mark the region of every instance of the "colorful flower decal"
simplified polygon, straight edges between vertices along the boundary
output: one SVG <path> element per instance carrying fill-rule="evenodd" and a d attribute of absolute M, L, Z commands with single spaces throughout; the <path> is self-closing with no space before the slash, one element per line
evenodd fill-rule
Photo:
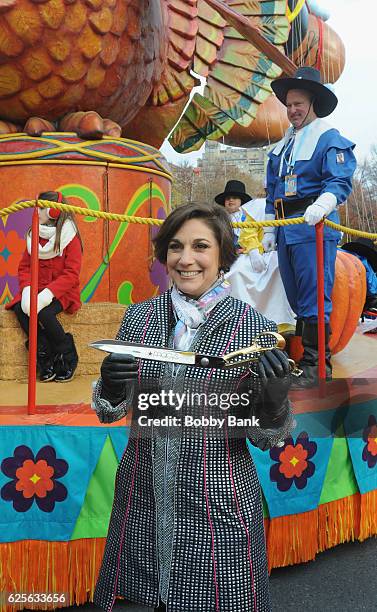
<path fill-rule="evenodd" d="M 301 432 L 298 437 L 295 444 L 292 437 L 286 439 L 283 447 L 275 447 L 270 450 L 270 456 L 272 460 L 276 462 L 270 469 L 270 478 L 272 482 L 276 482 L 278 490 L 285 492 L 289 490 L 294 482 L 297 489 L 302 489 L 306 487 L 308 478 L 312 477 L 315 471 L 315 465 L 310 459 L 314 456 L 317 451 L 317 445 L 314 441 L 310 441 L 307 432 Z"/>
<path fill-rule="evenodd" d="M 32 209 L 27 209 L 15 213 L 5 218 L 0 218 L 0 303 L 7 303 L 18 292 L 18 266 L 26 246 L 25 238 L 26 230 L 31 226 Z"/>
<path fill-rule="evenodd" d="M 23 445 L 17 447 L 14 452 L 14 456 L 2 460 L 1 470 L 10 480 L 1 488 L 1 496 L 3 500 L 13 502 L 14 511 L 25 512 L 30 509 L 35 501 L 40 510 L 47 512 L 53 512 L 56 502 L 64 501 L 67 496 L 67 489 L 58 479 L 64 476 L 68 470 L 68 463 L 62 459 L 57 459 L 55 449 L 51 446 L 46 446 L 40 449 L 35 458 L 33 453 L 29 447 Z"/>
<path fill-rule="evenodd" d="M 374 468 L 377 463 L 377 424 L 376 417 L 370 414 L 368 421 L 368 426 L 364 429 L 363 434 L 363 439 L 366 444 L 363 449 L 362 458 L 367 463 L 369 468 Z"/>
<path fill-rule="evenodd" d="M 0 230 L 0 249 L 1 267 L 4 274 L 6 273 L 12 276 L 16 275 L 18 271 L 18 267 L 21 256 L 25 248 L 25 240 L 20 238 L 15 230 L 12 230 L 6 234 L 5 232 Z"/>

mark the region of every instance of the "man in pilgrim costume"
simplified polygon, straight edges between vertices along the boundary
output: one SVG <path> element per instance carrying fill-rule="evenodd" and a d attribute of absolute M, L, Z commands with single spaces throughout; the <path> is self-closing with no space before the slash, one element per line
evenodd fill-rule
<path fill-rule="evenodd" d="M 266 219 L 276 219 L 304 216 L 305 224 L 265 229 L 263 244 L 265 251 L 273 250 L 277 244 L 280 271 L 289 302 L 297 317 L 296 334 L 302 336 L 304 351 L 300 366 L 304 373 L 293 384 L 299 387 L 309 387 L 317 383 L 318 363 L 318 326 L 315 225 L 325 217 L 334 222 L 339 222 L 337 208 L 350 195 L 352 188 L 352 177 L 356 167 L 356 161 L 353 152 L 354 144 L 345 138 L 322 119 L 332 113 L 338 101 L 334 93 L 322 83 L 319 71 L 309 67 L 300 67 L 294 77 L 277 79 L 270 84 L 276 96 L 287 108 L 287 116 L 292 124 L 285 136 L 270 153 L 267 168 L 267 190 Z M 334 280 L 337 243 L 341 233 L 329 227 L 324 227 L 324 266 L 326 345 L 326 375 L 330 380 L 332 371 L 328 343 L 330 333 L 329 320 L 332 307 L 331 296 Z"/>
<path fill-rule="evenodd" d="M 234 228 L 235 240 L 240 253 L 238 258 L 231 267 L 230 271 L 226 275 L 226 279 L 231 283 L 231 295 L 236 298 L 249 304 L 269 319 L 276 322 L 281 333 L 291 333 L 294 328 L 294 314 L 289 305 L 280 275 L 276 252 L 265 253 L 262 244 L 264 234 L 263 227 L 257 228 Z M 245 222 L 263 221 L 265 217 L 265 198 L 252 199 L 246 192 L 244 183 L 237 181 L 228 181 L 223 193 L 217 195 L 214 200 L 227 210 L 232 222 Z"/>

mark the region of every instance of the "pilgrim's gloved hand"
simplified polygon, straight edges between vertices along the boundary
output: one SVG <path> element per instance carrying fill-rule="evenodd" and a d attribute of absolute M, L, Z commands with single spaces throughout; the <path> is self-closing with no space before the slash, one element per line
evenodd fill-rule
<path fill-rule="evenodd" d="M 304 217 L 307 224 L 312 226 L 318 223 L 324 218 L 325 214 L 324 208 L 319 204 L 314 203 L 308 207 L 305 212 Z"/>
<path fill-rule="evenodd" d="M 275 229 L 271 228 L 272 231 L 267 232 L 266 229 L 264 236 L 262 240 L 262 245 L 265 252 L 270 252 L 275 250 L 276 248 Z"/>
<path fill-rule="evenodd" d="M 260 418 L 262 427 L 279 427 L 284 421 L 288 412 L 287 395 L 291 384 L 290 367 L 287 354 L 279 349 L 273 349 L 263 353 L 257 365 L 258 374 L 264 388 L 260 402 Z"/>
<path fill-rule="evenodd" d="M 138 376 L 138 364 L 134 356 L 112 353 L 104 359 L 101 368 L 101 374 L 102 384 L 101 397 L 107 400 L 115 406 L 125 399 L 128 386 L 135 384 Z"/>
<path fill-rule="evenodd" d="M 252 268 L 255 273 L 261 273 L 265 271 L 267 267 L 266 263 L 263 257 L 259 251 L 260 250 L 256 248 L 249 251 L 249 257 L 251 265 Z"/>
<path fill-rule="evenodd" d="M 37 301 L 37 313 L 39 313 L 42 309 L 46 307 L 51 303 L 54 298 L 54 295 L 49 288 L 45 288 L 38 294 Z"/>
<path fill-rule="evenodd" d="M 25 314 L 29 316 L 30 316 L 30 286 L 26 286 L 22 291 L 21 302 L 21 308 L 24 313 Z"/>
<path fill-rule="evenodd" d="M 321 221 L 325 217 L 329 215 L 335 209 L 337 204 L 337 200 L 335 195 L 329 192 L 325 192 L 319 196 L 315 202 L 307 208 L 304 215 L 304 219 L 308 225 L 315 225 Z"/>

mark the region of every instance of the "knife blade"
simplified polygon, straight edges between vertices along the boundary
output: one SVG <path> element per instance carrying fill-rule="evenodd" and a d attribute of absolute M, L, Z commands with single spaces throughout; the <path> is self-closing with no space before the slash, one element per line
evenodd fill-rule
<path fill-rule="evenodd" d="M 202 355 L 187 351 L 182 351 L 129 342 L 118 340 L 103 339 L 89 343 L 90 347 L 110 353 L 125 354 L 131 355 L 136 358 L 180 364 L 187 365 L 195 365 L 201 367 L 224 367 L 225 363 L 224 359 L 220 357 L 208 355 Z"/>

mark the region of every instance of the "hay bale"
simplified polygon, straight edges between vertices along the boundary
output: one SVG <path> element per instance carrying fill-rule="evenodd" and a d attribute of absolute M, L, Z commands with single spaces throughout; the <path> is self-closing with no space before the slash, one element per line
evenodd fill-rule
<path fill-rule="evenodd" d="M 89 303 L 83 305 L 79 311 L 71 316 L 63 312 L 57 316 L 65 330 L 73 334 L 79 357 L 79 362 L 76 375 L 98 375 L 100 365 L 104 357 L 103 353 L 88 347 L 89 342 L 102 338 L 114 338 L 118 330 L 126 308 L 121 304 L 105 303 Z M 25 346 L 25 335 L 19 325 L 15 315 L 12 311 L 6 311 L 4 307 L 0 305 L 0 380 L 19 380 L 27 378 L 28 355 Z"/>

